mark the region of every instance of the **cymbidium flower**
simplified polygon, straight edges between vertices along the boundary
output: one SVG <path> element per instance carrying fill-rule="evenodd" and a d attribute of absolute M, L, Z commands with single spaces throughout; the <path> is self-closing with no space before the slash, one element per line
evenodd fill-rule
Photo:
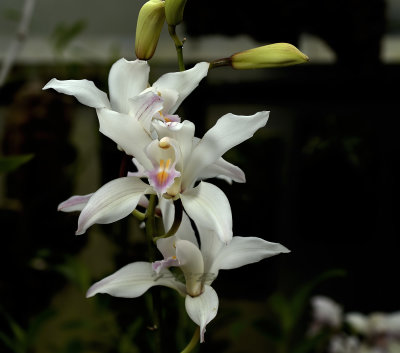
<path fill-rule="evenodd" d="M 126 177 L 113 180 L 102 187 L 89 198 L 81 198 L 77 200 L 88 201 L 82 209 L 78 222 L 77 234 L 83 234 L 88 227 L 96 223 L 110 223 L 126 217 L 135 209 L 143 194 L 157 194 L 161 197 L 172 199 L 180 198 L 185 210 L 198 226 L 214 230 L 223 242 L 228 243 L 232 237 L 232 217 L 229 202 L 222 190 L 211 184 L 203 181 L 195 187 L 196 180 L 223 175 L 227 178 L 241 182 L 245 181 L 243 171 L 222 159 L 222 155 L 231 148 L 252 136 L 258 129 L 267 123 L 269 112 L 260 112 L 250 116 L 224 115 L 200 140 L 194 137 L 194 124 L 187 120 L 182 123 L 166 123 L 154 120 L 153 126 L 159 138 L 148 142 L 138 140 L 138 135 L 130 127 L 131 116 L 125 115 L 117 118 L 108 110 L 102 109 L 98 115 L 102 131 L 130 154 L 134 155 L 139 171 Z M 68 200 L 58 207 L 62 210 L 70 210 L 72 200 Z M 142 181 L 141 177 L 147 177 L 149 184 Z M 146 146 L 140 153 L 139 146 Z"/>
<path fill-rule="evenodd" d="M 201 247 L 200 249 L 187 217 L 176 235 L 165 239 L 159 239 L 157 243 L 158 247 L 165 259 L 154 263 L 138 262 L 129 264 L 90 287 L 87 293 L 87 297 L 91 297 L 98 293 L 106 293 L 119 297 L 132 298 L 140 296 L 152 286 L 161 285 L 175 289 L 181 294 L 185 296 L 185 307 L 189 316 L 200 328 L 200 341 L 203 342 L 206 325 L 216 316 L 219 303 L 218 297 L 211 285 L 220 270 L 234 269 L 282 253 L 288 253 L 288 249 L 277 243 L 272 243 L 256 237 L 233 237 L 232 241 L 227 245 L 220 241 L 211 230 L 199 229 Z M 184 275 L 185 283 L 178 281 L 167 268 L 172 266 L 180 267 Z"/>
<path fill-rule="evenodd" d="M 178 119 L 174 113 L 186 97 L 197 87 L 199 83 L 208 73 L 209 63 L 203 62 L 197 64 L 191 69 L 182 72 L 168 73 L 162 76 L 149 88 L 149 74 L 150 68 L 147 62 L 142 60 L 129 61 L 123 58 L 115 62 L 112 66 L 109 73 L 108 82 L 110 99 L 108 99 L 107 94 L 96 87 L 92 81 L 84 80 L 58 80 L 53 78 L 42 89 L 48 89 L 52 88 L 61 93 L 74 96 L 83 104 L 96 109 L 98 113 L 111 114 L 115 120 L 121 116 L 130 116 L 131 129 L 136 131 L 139 138 L 144 138 L 143 128 L 149 133 L 150 124 L 153 117 L 169 121 Z"/>

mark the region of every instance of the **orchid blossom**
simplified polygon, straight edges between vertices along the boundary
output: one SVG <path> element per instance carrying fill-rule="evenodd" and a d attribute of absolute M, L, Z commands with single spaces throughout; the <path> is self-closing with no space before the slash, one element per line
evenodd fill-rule
<path fill-rule="evenodd" d="M 173 115 L 185 98 L 197 87 L 199 83 L 208 73 L 209 63 L 203 62 L 197 64 L 191 69 L 182 72 L 168 73 L 162 76 L 149 88 L 149 76 L 150 68 L 147 62 L 142 60 L 129 61 L 123 58 L 115 62 L 112 66 L 109 73 L 108 82 L 110 99 L 108 99 L 107 94 L 96 87 L 92 81 L 85 80 L 58 80 L 54 78 L 43 87 L 44 90 L 52 88 L 61 93 L 74 96 L 83 104 L 96 109 L 98 114 L 104 110 L 110 114 L 116 119 L 120 116 L 131 116 L 131 127 L 139 135 L 143 134 L 142 128 L 149 134 L 152 117 L 166 121 L 176 121 L 180 119 L 177 115 Z"/>
<path fill-rule="evenodd" d="M 111 181 L 103 186 L 90 197 L 81 197 L 73 200 L 81 201 L 80 207 L 75 209 L 82 209 L 78 222 L 77 234 L 83 234 L 88 227 L 96 223 L 110 223 L 124 218 L 134 210 L 142 196 L 146 194 L 157 194 L 162 198 L 175 199 L 180 198 L 187 214 L 193 219 L 197 226 L 215 230 L 219 238 L 227 244 L 232 238 L 232 215 L 228 199 L 222 191 L 216 186 L 203 181 L 195 187 L 195 181 L 222 175 L 230 180 L 245 182 L 245 177 L 241 169 L 225 161 L 222 156 L 226 151 L 249 138 L 260 128 L 264 126 L 268 120 L 269 112 L 263 111 L 250 116 L 239 116 L 232 114 L 225 114 L 200 140 L 194 137 L 194 124 L 189 121 L 164 123 L 158 120 L 153 122 L 154 130 L 159 138 L 153 140 L 145 134 L 145 140 L 140 140 L 134 129 L 130 129 L 132 118 L 127 115 L 121 115 L 116 119 L 110 110 L 102 109 L 98 115 L 102 132 L 112 139 L 124 150 L 135 157 L 134 161 L 139 171 Z M 70 198 L 59 206 L 60 210 L 69 211 L 73 202 Z M 141 178 L 147 178 L 149 184 L 145 183 Z"/>
<path fill-rule="evenodd" d="M 157 285 L 167 286 L 176 290 L 185 297 L 185 305 L 188 315 L 200 328 L 200 342 L 203 342 L 206 325 L 216 316 L 219 303 L 217 294 L 211 285 L 220 270 L 234 269 L 282 253 L 289 253 L 288 249 L 277 243 L 272 243 L 256 237 L 242 237 L 234 236 L 229 244 L 225 245 L 211 230 L 199 228 L 201 247 L 199 245 L 186 215 L 176 235 L 165 239 L 158 239 L 157 246 L 165 259 L 153 263 L 141 262 L 135 262 L 127 265 L 116 272 L 91 286 L 87 292 L 87 297 L 91 297 L 98 293 L 106 293 L 116 297 L 134 298 L 140 296 L 150 288 Z M 179 282 L 167 268 L 173 266 L 179 267 L 183 272 L 185 279 L 185 283 Z M 162 216 L 166 216 L 164 207 Z M 165 217 L 167 222 L 172 217 Z"/>

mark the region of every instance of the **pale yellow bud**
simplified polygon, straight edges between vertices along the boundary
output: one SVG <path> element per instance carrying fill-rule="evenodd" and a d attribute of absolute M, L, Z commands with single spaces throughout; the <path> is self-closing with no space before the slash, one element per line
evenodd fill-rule
<path fill-rule="evenodd" d="M 234 69 L 250 69 L 265 68 L 289 66 L 307 62 L 309 58 L 294 46 L 287 43 L 275 43 L 237 53 L 231 56 L 231 64 Z"/>
<path fill-rule="evenodd" d="M 166 20 L 169 26 L 170 25 L 175 26 L 182 22 L 183 18 L 183 14 L 186 3 L 187 0 L 165 0 L 165 10 Z"/>
<path fill-rule="evenodd" d="M 149 60 L 153 55 L 156 49 L 160 35 L 165 19 L 165 9 L 164 11 L 165 3 L 161 0 L 150 0 L 144 4 L 139 12 L 136 30 L 135 51 L 137 58 L 143 60 Z"/>

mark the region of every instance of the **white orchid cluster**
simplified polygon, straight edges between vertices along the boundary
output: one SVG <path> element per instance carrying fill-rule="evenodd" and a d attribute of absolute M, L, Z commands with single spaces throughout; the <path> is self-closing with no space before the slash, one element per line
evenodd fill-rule
<path fill-rule="evenodd" d="M 195 137 L 195 124 L 188 120 L 183 120 L 176 113 L 178 107 L 208 73 L 210 68 L 227 65 L 240 69 L 291 65 L 307 61 L 307 57 L 290 44 L 280 43 L 236 54 L 227 59 L 217 60 L 212 63 L 200 62 L 188 71 L 184 69 L 181 43 L 175 34 L 175 26 L 181 22 L 186 1 L 167 0 L 150 0 L 143 7 L 139 15 L 136 37 L 136 60 L 130 61 L 123 58 L 113 64 L 108 76 L 109 96 L 87 80 L 51 80 L 43 87 L 73 96 L 83 104 L 96 109 L 101 133 L 113 140 L 120 149 L 130 156 L 137 170 L 109 182 L 92 194 L 72 197 L 58 205 L 60 210 L 65 212 L 80 211 L 76 234 L 83 234 L 91 225 L 113 223 L 133 213 L 146 224 L 146 231 L 162 256 L 159 260 L 153 259 L 149 262 L 133 262 L 90 287 L 86 296 L 91 297 L 98 293 L 107 293 L 113 296 L 131 298 L 140 296 L 150 288 L 159 285 L 173 288 L 184 297 L 187 314 L 199 327 L 200 342 L 204 342 L 205 326 L 216 316 L 218 308 L 218 297 L 211 285 L 221 269 L 232 269 L 289 251 L 286 247 L 255 237 L 232 236 L 232 213 L 228 199 L 220 188 L 204 180 L 215 177 L 241 183 L 245 183 L 245 174 L 241 169 L 222 158 L 225 152 L 253 136 L 256 131 L 266 125 L 269 115 L 269 111 L 262 111 L 249 116 L 226 114 L 201 138 Z M 149 81 L 150 66 L 147 61 L 154 53 L 165 16 L 178 53 L 180 72 L 166 73 L 150 86 Z M 159 236 L 153 226 L 156 214 L 161 217 L 165 233 Z M 183 282 L 176 278 L 170 267 L 180 268 L 184 278 Z M 192 227 L 190 219 L 195 223 L 198 236 Z M 145 213 L 138 211 L 137 206 L 147 209 Z"/>
<path fill-rule="evenodd" d="M 323 296 L 314 296 L 311 301 L 313 320 L 310 331 L 311 335 L 316 335 L 324 330 L 330 330 L 328 353 L 400 353 L 400 312 L 387 313 L 379 312 L 374 312 L 367 315 L 357 312 L 353 312 L 343 313 L 342 307 L 330 298 Z"/>

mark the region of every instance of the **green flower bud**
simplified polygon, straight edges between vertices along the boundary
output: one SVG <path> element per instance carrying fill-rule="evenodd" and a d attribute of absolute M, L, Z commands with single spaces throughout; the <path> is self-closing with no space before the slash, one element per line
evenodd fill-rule
<path fill-rule="evenodd" d="M 236 69 L 250 69 L 265 68 L 289 66 L 307 62 L 309 58 L 294 46 L 287 43 L 277 43 L 255 48 L 234 54 L 230 57 L 232 67 Z"/>
<path fill-rule="evenodd" d="M 161 0 L 150 0 L 144 4 L 141 9 L 138 16 L 136 31 L 135 48 L 135 52 L 138 59 L 145 60 L 149 60 L 155 52 L 165 18 L 165 9 L 164 11 L 165 3 Z"/>
<path fill-rule="evenodd" d="M 165 10 L 166 20 L 169 26 L 170 25 L 175 26 L 182 22 L 183 18 L 183 14 L 186 3 L 187 0 L 165 0 Z"/>

